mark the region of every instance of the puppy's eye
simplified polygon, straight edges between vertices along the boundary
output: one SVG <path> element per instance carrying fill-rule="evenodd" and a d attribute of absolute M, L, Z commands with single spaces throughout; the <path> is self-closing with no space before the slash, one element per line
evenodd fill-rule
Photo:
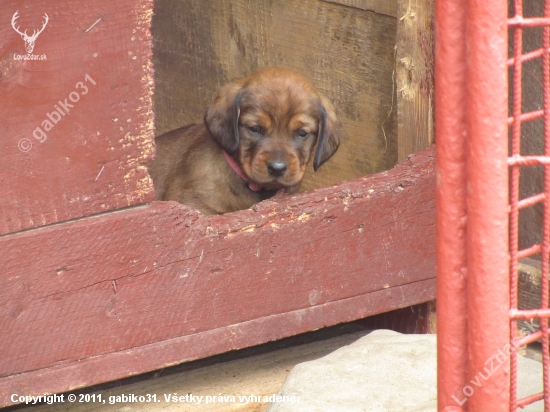
<path fill-rule="evenodd" d="M 247 128 L 251 133 L 263 135 L 264 133 L 264 131 L 262 127 L 257 125 L 253 125 L 251 126 L 247 126 Z"/>
<path fill-rule="evenodd" d="M 307 131 L 303 129 L 300 129 L 296 131 L 296 135 L 303 138 L 307 137 L 310 133 Z"/>

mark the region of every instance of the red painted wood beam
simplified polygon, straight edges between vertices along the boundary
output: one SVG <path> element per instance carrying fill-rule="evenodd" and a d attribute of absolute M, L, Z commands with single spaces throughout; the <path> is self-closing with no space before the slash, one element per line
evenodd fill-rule
<path fill-rule="evenodd" d="M 0 237 L 0 282 L 0 406 L 10 404 L 9 393 L 31 394 L 56 393 L 129 376 L 200 358 L 431 300 L 435 297 L 435 198 L 434 147 L 418 154 L 389 171 L 289 198 L 262 202 L 251 209 L 221 216 L 206 216 L 174 202 L 162 202 Z"/>

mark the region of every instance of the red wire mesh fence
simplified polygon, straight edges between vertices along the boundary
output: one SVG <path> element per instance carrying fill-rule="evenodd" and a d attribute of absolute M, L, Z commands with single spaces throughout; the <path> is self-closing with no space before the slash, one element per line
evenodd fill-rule
<path fill-rule="evenodd" d="M 438 185 L 437 189 L 438 273 L 438 409 L 442 411 L 512 411 L 543 399 L 545 412 L 550 412 L 550 387 L 548 277 L 550 246 L 550 0 L 528 0 L 529 13 L 525 14 L 523 0 L 512 0 L 509 4 L 502 0 L 436 0 L 436 138 Z M 517 398 L 518 376 L 517 349 L 535 341 L 542 341 L 544 391 L 521 399 Z M 521 260 L 529 256 L 541 260 L 541 277 L 540 308 L 520 309 L 518 305 L 518 268 Z M 542 205 L 540 233 L 520 238 L 522 212 Z M 535 169 L 544 174 L 542 192 L 526 194 L 521 187 L 522 177 Z M 536 77 L 541 84 L 537 92 L 541 94 L 538 107 L 526 103 L 525 76 Z M 540 329 L 526 332 L 517 327 L 520 320 L 539 321 Z M 528 139 L 543 140 L 541 151 L 534 153 Z M 537 37 L 537 47 L 526 47 L 526 30 L 529 38 Z M 535 122 L 542 122 L 541 128 L 528 127 Z M 525 68 L 536 63 L 540 69 Z"/>
<path fill-rule="evenodd" d="M 511 130 L 510 155 L 508 159 L 510 186 L 509 226 L 510 278 L 510 338 L 513 346 L 518 347 L 540 340 L 542 341 L 542 351 L 544 386 L 544 392 L 521 399 L 517 399 L 518 374 L 517 369 L 517 351 L 512 352 L 510 359 L 510 410 L 515 411 L 519 408 L 543 399 L 545 412 L 550 411 L 550 370 L 548 332 L 548 320 L 550 313 L 548 306 L 548 270 L 550 247 L 550 26 L 550 0 L 544 0 L 542 16 L 524 17 L 524 6 L 522 0 L 514 0 L 513 17 L 507 19 L 513 41 L 512 56 L 508 61 L 508 65 L 511 69 L 511 85 L 512 112 L 508 120 Z M 536 255 L 541 258 L 541 305 L 539 309 L 525 310 L 518 310 L 518 268 L 520 259 Z M 523 101 L 524 64 L 539 59 L 542 73 L 541 79 L 542 109 L 525 112 Z M 520 211 L 534 206 L 543 203 L 543 218 L 541 242 L 520 248 L 519 235 Z M 537 155 L 527 155 L 522 152 L 522 139 L 531 139 L 532 135 L 522 135 L 522 124 L 535 121 L 542 118 L 543 122 L 542 130 L 544 143 L 543 152 Z M 544 166 L 544 191 L 524 198 L 520 200 L 520 181 L 522 169 Z M 539 28 L 540 42 L 541 47 L 527 52 L 524 51 L 524 30 Z M 522 337 L 517 327 L 520 319 L 532 321 L 537 318 L 541 328 Z"/>

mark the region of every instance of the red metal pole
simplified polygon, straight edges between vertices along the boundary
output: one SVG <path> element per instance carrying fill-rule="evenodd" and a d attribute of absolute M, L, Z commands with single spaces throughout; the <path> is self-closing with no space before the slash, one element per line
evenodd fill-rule
<path fill-rule="evenodd" d="M 468 100 L 467 117 L 468 150 L 467 155 L 467 242 L 468 338 L 469 362 L 468 374 L 469 412 L 508 411 L 510 398 L 509 365 L 510 336 L 508 319 L 509 313 L 508 211 L 507 124 L 508 98 L 507 91 L 507 2 L 500 0 L 467 0 L 467 21 Z"/>
<path fill-rule="evenodd" d="M 518 308 L 518 262 L 517 254 L 519 243 L 519 217 L 518 208 L 519 198 L 520 166 L 511 167 L 509 175 L 510 186 L 509 240 L 510 262 L 509 272 L 510 288 L 510 306 L 513 311 Z M 511 152 L 512 156 L 520 156 L 521 127 L 522 103 L 522 71 L 523 63 L 521 59 L 523 52 L 523 32 L 521 27 L 516 27 L 513 32 L 514 49 L 513 70 L 513 85 L 512 89 L 513 97 L 513 114 Z M 515 412 L 517 409 L 517 354 L 513 353 L 510 357 L 510 411 Z M 523 0 L 514 0 L 514 7 L 515 16 L 523 16 Z M 510 340 L 516 339 L 517 330 L 517 320 L 511 318 L 510 329 Z"/>
<path fill-rule="evenodd" d="M 438 341 L 438 411 L 460 411 L 462 406 L 466 407 L 467 398 L 463 392 L 467 379 L 468 348 L 467 343 L 466 246 L 466 78 L 467 71 L 466 60 L 466 3 L 462 0 L 436 0 L 435 7 L 436 26 L 435 31 L 435 99 L 437 192 L 436 190 L 437 268 L 437 309 Z"/>
<path fill-rule="evenodd" d="M 548 302 L 550 293 L 548 281 L 550 245 L 550 168 L 547 163 L 544 169 L 544 192 L 546 195 L 544 202 L 543 223 L 543 229 L 541 247 L 541 270 L 542 274 L 541 285 L 541 312 L 547 311 L 549 306 Z M 548 51 L 550 48 L 550 27 L 547 26 L 543 28 L 543 39 L 542 44 L 543 48 L 542 63 L 544 114 L 544 155 L 549 161 L 550 157 L 550 54 Z M 544 408 L 545 412 L 550 411 L 550 360 L 549 339 L 548 335 L 549 331 L 549 321 L 547 317 L 542 317 L 540 320 L 540 327 L 542 335 L 543 373 L 544 395 Z M 546 0 L 544 4 L 544 18 L 550 18 L 550 1 Z"/>

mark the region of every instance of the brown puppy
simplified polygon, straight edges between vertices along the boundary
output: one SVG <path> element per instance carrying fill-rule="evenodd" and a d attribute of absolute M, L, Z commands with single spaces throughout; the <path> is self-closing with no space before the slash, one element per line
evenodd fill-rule
<path fill-rule="evenodd" d="M 331 103 L 315 90 L 314 86 L 303 76 L 290 70 L 274 68 L 263 68 L 245 78 L 223 87 L 212 105 L 207 108 L 203 124 L 191 125 L 167 133 L 156 138 L 157 158 L 149 164 L 149 170 L 154 182 L 156 200 L 174 200 L 192 207 L 206 214 L 219 214 L 248 208 L 258 202 L 272 196 L 281 188 L 287 193 L 294 193 L 298 189 L 308 162 L 312 156 L 315 171 L 336 152 L 340 142 L 336 116 Z"/>

